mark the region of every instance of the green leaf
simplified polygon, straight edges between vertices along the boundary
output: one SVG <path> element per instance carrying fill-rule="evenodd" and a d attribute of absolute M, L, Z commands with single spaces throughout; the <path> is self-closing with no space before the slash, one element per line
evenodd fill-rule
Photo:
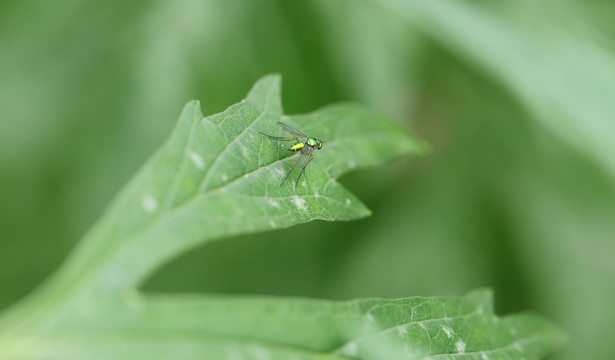
<path fill-rule="evenodd" d="M 363 204 L 334 180 L 353 168 L 372 166 L 414 152 L 423 151 L 425 147 L 398 126 L 355 105 L 332 106 L 309 115 L 283 116 L 279 96 L 279 76 L 269 76 L 259 81 L 245 100 L 218 114 L 203 119 L 196 102 L 188 103 L 171 138 L 145 165 L 112 204 L 61 270 L 47 284 L 0 319 L 0 358 L 15 359 L 324 359 L 414 359 L 447 356 L 454 358 L 539 358 L 561 343 L 563 335 L 545 320 L 533 315 L 520 315 L 499 319 L 493 315 L 491 293 L 482 290 L 461 298 L 414 298 L 395 300 L 368 299 L 343 302 L 284 298 L 141 295 L 135 287 L 166 260 L 205 241 L 239 234 L 285 227 L 315 219 L 332 220 L 352 220 L 370 214 Z M 305 180 L 295 189 L 291 181 L 280 187 L 279 182 L 293 161 L 291 153 L 257 131 L 273 133 L 275 121 L 282 121 L 325 140 L 325 146 L 309 166 Z"/>
<path fill-rule="evenodd" d="M 63 269 L 60 279 L 71 287 L 84 287 L 96 292 L 133 288 L 160 264 L 183 251 L 209 240 L 241 234 L 287 227 L 313 220 L 353 220 L 371 214 L 361 201 L 342 187 L 335 179 L 345 172 L 355 168 L 371 166 L 422 150 L 424 146 L 397 125 L 358 106 L 348 104 L 329 107 L 308 115 L 290 116 L 283 115 L 280 100 L 280 77 L 268 76 L 258 81 L 246 99 L 219 114 L 203 118 L 197 102 L 187 104 L 170 139 L 145 165 L 111 205 L 102 218 L 88 234 L 78 250 Z M 295 190 L 292 179 L 280 187 L 280 181 L 295 160 L 289 158 L 295 154 L 286 150 L 287 142 L 278 143 L 261 135 L 257 131 L 276 134 L 276 121 L 282 121 L 325 141 L 323 149 L 318 151 L 306 170 L 305 177 Z"/>
<path fill-rule="evenodd" d="M 326 220 L 353 220 L 371 214 L 361 201 L 342 187 L 335 179 L 344 173 L 356 168 L 371 166 L 424 150 L 424 145 L 395 124 L 358 106 L 349 104 L 331 106 L 307 115 L 287 116 L 282 113 L 279 76 L 268 76 L 259 81 L 244 100 L 221 113 L 203 118 L 197 102 L 187 104 L 170 139 L 145 165 L 111 205 L 101 219 L 87 235 L 78 250 L 62 270 L 61 281 L 81 292 L 106 292 L 133 288 L 160 264 L 183 251 L 209 240 L 240 234 L 283 228 L 317 219 Z M 288 143 L 273 141 L 257 132 L 278 134 L 277 121 L 285 122 L 311 135 L 325 140 L 323 149 L 316 151 L 299 186 L 295 190 L 293 177 L 281 187 L 281 180 L 293 163 L 295 153 L 287 151 Z M 299 175 L 297 170 L 291 176 Z"/>
<path fill-rule="evenodd" d="M 376 165 L 424 149 L 424 145 L 397 125 L 358 106 L 349 104 L 331 106 L 308 115 L 286 116 L 282 111 L 280 96 L 280 77 L 275 75 L 266 77 L 257 82 L 245 100 L 230 107 L 222 113 L 203 118 L 197 102 L 187 104 L 171 137 L 152 157 L 113 202 L 60 270 L 30 303 L 22 304 L 20 311 L 31 316 L 35 308 L 62 306 L 70 312 L 75 302 L 114 296 L 124 291 L 136 288 L 143 279 L 170 258 L 206 241 L 241 234 L 287 227 L 312 220 L 352 220 L 369 215 L 369 211 L 357 198 L 342 187 L 335 179 L 345 172 L 357 168 Z M 292 153 L 283 148 L 289 143 L 277 143 L 257 132 L 274 133 L 276 121 L 282 121 L 326 141 L 306 170 L 305 177 L 295 190 L 292 180 L 280 187 L 281 179 L 294 161 Z M 8 315 L 17 318 L 19 313 L 12 312 Z M 13 322 L 5 318 L 0 324 Z"/>
<path fill-rule="evenodd" d="M 478 291 L 461 298 L 429 298 L 417 297 L 395 300 L 370 299 L 342 302 L 296 299 L 186 296 L 149 296 L 129 295 L 78 319 L 73 318 L 62 330 L 39 335 L 27 334 L 0 338 L 0 350 L 10 348 L 23 359 L 189 359 L 206 357 L 210 359 L 413 359 L 539 359 L 565 339 L 561 332 L 540 317 L 527 314 L 498 318 L 493 315 L 490 291 Z M 15 344 L 28 344 L 20 348 Z"/>

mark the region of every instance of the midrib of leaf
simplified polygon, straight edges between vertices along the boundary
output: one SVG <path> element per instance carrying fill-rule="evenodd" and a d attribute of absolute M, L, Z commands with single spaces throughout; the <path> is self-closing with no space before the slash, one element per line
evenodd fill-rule
<path fill-rule="evenodd" d="M 460 319 L 469 318 L 480 315 L 483 313 L 482 307 L 478 307 L 472 311 L 466 314 L 457 315 L 453 316 L 446 316 L 427 319 L 419 320 L 412 320 L 391 326 L 380 329 L 377 333 L 364 336 L 352 341 L 361 341 L 362 339 L 366 339 L 372 336 L 396 330 L 400 328 L 405 327 L 409 325 L 417 325 L 446 320 Z"/>
<path fill-rule="evenodd" d="M 206 171 L 202 181 L 199 185 L 199 192 L 206 192 L 209 181 L 213 168 L 217 168 L 219 160 L 224 157 L 229 147 L 243 137 L 247 130 L 251 129 L 252 125 L 258 121 L 264 114 L 266 114 L 269 108 L 269 101 L 267 101 L 262 112 L 256 116 L 254 120 L 246 126 L 244 124 L 244 130 L 239 133 L 233 140 L 228 143 L 226 147 L 222 150 L 214 160 L 210 167 Z M 270 100 L 272 89 L 270 88 L 267 98 Z M 258 166 L 257 168 L 251 172 L 258 171 Z M 216 188 L 210 189 L 212 190 Z"/>

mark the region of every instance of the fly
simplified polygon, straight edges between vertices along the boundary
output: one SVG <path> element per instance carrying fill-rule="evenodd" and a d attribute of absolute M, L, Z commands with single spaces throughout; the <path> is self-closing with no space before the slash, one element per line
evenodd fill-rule
<path fill-rule="evenodd" d="M 314 150 L 320 150 L 322 147 L 323 141 L 317 138 L 311 138 L 290 126 L 280 122 L 275 123 L 286 132 L 294 136 L 286 137 L 279 137 L 273 136 L 259 132 L 260 134 L 268 137 L 268 138 L 280 141 L 295 141 L 295 144 L 292 145 L 287 149 L 292 152 L 299 152 L 302 156 L 297 157 L 297 159 L 280 184 L 281 187 L 298 164 L 302 162 L 301 171 L 296 181 L 295 188 L 297 187 L 299 181 L 307 166 L 314 157 L 312 154 Z"/>

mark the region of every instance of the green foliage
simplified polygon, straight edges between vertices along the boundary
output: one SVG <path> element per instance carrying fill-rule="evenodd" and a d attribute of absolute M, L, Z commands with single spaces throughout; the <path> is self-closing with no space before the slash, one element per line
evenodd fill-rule
<path fill-rule="evenodd" d="M 279 76 L 268 76 L 259 81 L 245 100 L 219 114 L 204 119 L 196 102 L 187 104 L 176 128 L 168 142 L 153 156 L 120 194 L 59 273 L 38 293 L 0 319 L 0 357 L 26 359 L 152 359 L 208 357 L 212 359 L 234 357 L 249 359 L 392 358 L 416 359 L 441 354 L 463 357 L 469 354 L 539 358 L 561 343 L 561 332 L 538 317 L 521 315 L 498 320 L 493 314 L 490 293 L 482 291 L 460 298 L 413 298 L 398 300 L 361 300 L 341 302 L 289 299 L 140 295 L 135 289 L 144 278 L 170 258 L 205 241 L 292 225 L 316 219 L 331 220 L 351 220 L 370 214 L 364 205 L 335 181 L 336 177 L 352 168 L 372 166 L 410 153 L 422 151 L 425 147 L 395 124 L 353 105 L 337 105 L 303 116 L 284 116 L 281 109 Z M 323 136 L 328 149 L 310 168 L 310 176 L 296 188 L 277 185 L 285 172 L 287 151 L 256 132 L 280 120 Z"/>
<path fill-rule="evenodd" d="M 486 11 L 475 5 L 446 0 L 440 1 L 419 0 L 415 1 L 381 0 L 386 5 L 409 20 L 444 45 L 495 78 L 530 109 L 538 120 L 556 134 L 579 150 L 592 157 L 611 174 L 615 176 L 615 160 L 610 151 L 615 140 L 615 124 L 612 120 L 611 105 L 615 99 L 612 90 L 615 86 L 615 74 L 611 70 L 615 65 L 614 57 L 589 39 L 573 35 L 566 37 L 548 30 L 544 24 L 519 21 L 514 23 L 499 14 Z"/>
<path fill-rule="evenodd" d="M 129 294 L 112 303 L 97 304 L 89 315 L 66 317 L 56 330 L 34 333 L 21 333 L 0 337 L 0 354 L 7 358 L 36 359 L 192 359 L 196 358 L 223 359 L 234 358 L 251 359 L 425 359 L 446 356 L 455 359 L 483 359 L 516 358 L 539 359 L 562 341 L 562 334 L 541 318 L 527 314 L 498 319 L 493 315 L 491 294 L 486 291 L 478 291 L 461 298 L 429 298 L 417 297 L 395 300 L 370 299 L 336 302 L 318 300 L 196 296 L 142 296 Z"/>
<path fill-rule="evenodd" d="M 614 359 L 615 348 L 610 345 L 615 321 L 614 254 L 613 125 L 615 2 L 571 0 L 432 1 L 426 0 L 316 0 L 312 1 L 188 0 L 78 2 L 59 0 L 53 1 L 4 1 L 0 8 L 0 309 L 18 302 L 58 268 L 115 195 L 174 128 L 177 112 L 189 99 L 200 99 L 203 114 L 214 114 L 239 101 L 259 76 L 276 71 L 285 77 L 284 109 L 287 114 L 302 113 L 341 101 L 358 102 L 418 133 L 432 146 L 432 155 L 347 173 L 336 180 L 365 203 L 374 215 L 357 221 L 314 221 L 285 228 L 276 219 L 277 230 L 247 233 L 175 254 L 146 278 L 122 271 L 105 288 L 111 290 L 140 279 L 143 292 L 267 295 L 335 299 L 462 294 L 473 288 L 494 288 L 497 313 L 514 313 L 527 308 L 542 314 L 564 328 L 573 340 L 549 360 Z M 102 265 L 78 263 L 73 253 L 72 277 L 55 275 L 50 283 L 85 287 Z M 330 162 L 331 150 L 327 142 L 307 169 L 306 188 L 300 185 L 296 192 L 305 196 Z M 5 313 L 4 324 L 50 311 L 35 310 L 29 299 Z M 35 296 L 56 308 L 65 292 L 38 289 Z M 321 130 L 296 122 L 297 128 L 326 139 Z M 259 152 L 276 149 L 276 142 L 260 138 Z M 286 171 L 294 160 L 286 157 L 277 165 Z M 116 251 L 100 243 L 100 256 Z M 275 134 L 279 129 L 270 123 L 261 130 Z M 79 253 L 97 250 L 83 242 Z M 89 231 L 87 239 L 103 238 Z M 291 155 L 280 148 L 279 158 Z"/>

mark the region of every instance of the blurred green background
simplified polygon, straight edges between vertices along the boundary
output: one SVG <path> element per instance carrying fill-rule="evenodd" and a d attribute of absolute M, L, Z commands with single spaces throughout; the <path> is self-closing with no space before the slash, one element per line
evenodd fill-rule
<path fill-rule="evenodd" d="M 285 230 L 212 243 L 174 260 L 143 285 L 146 291 L 237 293 L 339 298 L 459 295 L 478 287 L 494 287 L 499 314 L 531 309 L 545 315 L 566 329 L 572 341 L 550 359 L 614 359 L 615 326 L 615 46 L 614 1 L 486 1 L 336 0 L 296 1 L 273 0 L 89 1 L 4 1 L 0 2 L 0 309 L 15 303 L 53 272 L 118 191 L 170 132 L 185 102 L 200 99 L 204 115 L 215 113 L 240 100 L 259 77 L 272 72 L 282 73 L 284 110 L 290 114 L 308 112 L 335 101 L 357 101 L 393 118 L 431 144 L 431 156 L 403 160 L 385 167 L 351 173 L 340 179 L 373 210 L 373 217 L 352 223 L 312 223 Z"/>

